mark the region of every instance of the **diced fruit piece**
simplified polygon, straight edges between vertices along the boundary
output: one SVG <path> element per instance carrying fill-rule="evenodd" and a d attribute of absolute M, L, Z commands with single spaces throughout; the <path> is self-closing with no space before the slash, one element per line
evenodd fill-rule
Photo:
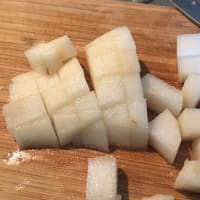
<path fill-rule="evenodd" d="M 200 137 L 200 121 L 199 123 L 200 115 L 200 109 L 190 108 L 186 108 L 180 115 L 178 118 L 178 120 L 181 132 L 182 140 L 193 140 L 199 137 Z"/>
<path fill-rule="evenodd" d="M 150 197 L 144 197 L 140 200 L 174 200 L 174 197 L 171 195 L 155 194 L 157 195 L 154 195 Z"/>
<path fill-rule="evenodd" d="M 190 161 L 186 160 L 183 167 L 179 173 L 175 181 L 174 186 L 175 189 L 187 191 L 194 192 L 200 192 L 200 161 L 196 160 Z"/>
<path fill-rule="evenodd" d="M 121 200 L 122 199 L 121 195 L 118 194 L 116 198 L 116 200 Z"/>
<path fill-rule="evenodd" d="M 151 121 L 149 125 L 150 133 L 150 142 L 151 146 L 155 148 L 168 162 L 173 163 L 179 148 L 181 141 L 181 137 L 178 124 L 177 121 L 171 113 L 167 109 L 160 114 L 153 120 Z"/>
<path fill-rule="evenodd" d="M 89 92 L 89 88 L 87 82 L 86 82 L 83 70 L 77 58 L 73 58 L 64 64 L 64 66 L 60 69 L 58 73 L 60 78 L 63 83 L 65 88 L 66 88 L 67 93 L 69 93 L 74 99 L 84 95 L 88 93 Z"/>
<path fill-rule="evenodd" d="M 52 87 L 53 86 L 59 84 L 60 82 L 59 78 L 58 78 L 57 74 L 53 74 L 55 75 L 47 76 L 40 76 L 40 77 L 36 79 L 36 82 L 40 92 L 41 92 Z"/>
<path fill-rule="evenodd" d="M 165 110 L 165 109 L 169 109 L 176 117 L 179 114 L 182 108 L 183 101 L 183 97 L 181 91 L 172 86 L 156 77 L 150 74 L 148 74 L 143 77 L 142 81 L 144 93 L 144 95 L 147 99 L 147 103 L 150 108 L 154 111 L 159 113 Z"/>
<path fill-rule="evenodd" d="M 61 60 L 64 61 L 65 61 L 71 58 L 76 56 L 77 54 L 77 52 L 70 39 L 67 35 L 63 35 L 65 36 L 62 36 L 48 43 L 55 46 Z"/>
<path fill-rule="evenodd" d="M 12 77 L 12 82 L 15 83 L 19 82 L 30 81 L 35 80 L 41 76 L 42 75 L 34 71 L 29 71 L 31 72 L 26 72 L 18 75 L 13 78 Z"/>
<path fill-rule="evenodd" d="M 116 200 L 117 196 L 117 167 L 116 160 L 114 157 L 110 156 L 102 156 L 104 157 L 100 157 L 92 158 L 88 159 L 88 169 L 87 178 L 86 195 L 86 199 L 89 200 Z"/>
<path fill-rule="evenodd" d="M 101 110 L 100 110 L 95 93 L 93 92 L 88 93 L 88 94 L 77 99 L 76 99 L 75 103 L 75 107 L 77 112 L 80 119 L 80 120 L 82 127 L 85 127 L 93 123 L 97 120 L 102 118 Z"/>
<path fill-rule="evenodd" d="M 183 103 L 184 107 L 196 107 L 200 100 L 200 75 L 189 75 L 184 83 L 184 85 L 182 89 L 183 97 Z"/>
<path fill-rule="evenodd" d="M 200 162 L 200 136 L 199 138 L 193 141 L 192 146 L 192 159 L 197 160 L 199 160 Z"/>
<path fill-rule="evenodd" d="M 83 147 L 83 143 L 82 134 L 81 133 L 77 135 L 72 142 L 73 145 L 77 147 Z"/>
<path fill-rule="evenodd" d="M 15 101 L 19 99 L 23 99 L 22 98 L 37 94 L 39 93 L 39 90 L 38 90 L 36 82 L 33 80 L 27 80 L 26 82 L 22 81 L 10 84 L 9 89 L 9 95 L 10 101 Z"/>
<path fill-rule="evenodd" d="M 8 129 L 11 134 L 16 141 L 20 149 L 35 148 L 58 147 L 58 143 L 56 135 L 50 121 L 46 112 L 45 107 L 40 96 L 38 95 L 33 95 L 10 103 L 4 106 L 3 111 Z"/>
<path fill-rule="evenodd" d="M 76 112 L 76 110 L 74 104 L 70 104 L 57 111 L 53 116 L 53 120 L 57 135 L 61 146 L 64 146 L 70 143 L 81 131 L 81 125 L 80 120 Z"/>
<path fill-rule="evenodd" d="M 200 74 L 199 64 L 200 62 L 200 45 L 199 47 L 200 39 L 200 34 L 186 34 L 182 35 L 179 35 L 177 38 L 177 54 L 178 64 L 179 78 L 180 82 L 182 82 L 186 79 L 188 75 L 193 74 Z"/>
<path fill-rule="evenodd" d="M 140 100 L 136 101 L 133 102 L 128 104 L 128 108 L 130 125 L 131 143 L 131 148 L 134 149 L 146 149 L 148 144 L 149 134 L 148 120 L 147 111 L 147 107 L 145 98 Z"/>
<path fill-rule="evenodd" d="M 122 80 L 120 76 L 112 75 L 114 76 L 106 76 L 102 78 L 94 83 L 95 90 L 99 103 L 100 107 L 105 109 L 111 106 L 113 106 L 119 103 L 121 103 L 125 101 L 125 96 L 123 87 Z"/>
<path fill-rule="evenodd" d="M 140 99 L 143 99 L 144 95 L 143 94 L 143 90 L 141 81 L 139 73 L 128 73 L 130 74 L 126 74 L 122 75 L 122 80 L 125 91 L 125 94 L 127 102 L 131 102 L 136 101 Z"/>
<path fill-rule="evenodd" d="M 81 134 L 82 134 L 82 138 L 83 146 L 89 148 L 95 149 L 103 151 L 108 151 L 109 149 L 108 138 L 107 133 L 104 122 L 101 120 L 97 120 L 99 121 L 94 122 L 84 129 Z"/>
<path fill-rule="evenodd" d="M 55 113 L 60 109 L 68 104 L 72 103 L 72 100 L 70 96 L 69 97 L 65 91 L 65 89 L 62 85 L 60 81 L 59 84 L 57 84 L 43 91 L 41 94 L 45 104 L 50 117 L 52 118 L 54 113 Z"/>
<path fill-rule="evenodd" d="M 127 105 L 125 104 L 118 104 L 118 105 L 111 107 L 107 109 L 103 112 L 104 116 L 104 120 L 108 131 L 109 144 L 111 144 L 111 145 L 123 148 L 130 148 L 131 144 L 130 136 L 130 132 L 129 119 Z"/>

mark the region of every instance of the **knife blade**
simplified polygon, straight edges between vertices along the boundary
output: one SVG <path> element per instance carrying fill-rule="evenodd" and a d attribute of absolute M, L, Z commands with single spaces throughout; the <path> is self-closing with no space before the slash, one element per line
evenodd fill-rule
<path fill-rule="evenodd" d="M 200 0 L 170 0 L 171 3 L 178 9 L 191 19 L 199 26 L 200 26 Z"/>

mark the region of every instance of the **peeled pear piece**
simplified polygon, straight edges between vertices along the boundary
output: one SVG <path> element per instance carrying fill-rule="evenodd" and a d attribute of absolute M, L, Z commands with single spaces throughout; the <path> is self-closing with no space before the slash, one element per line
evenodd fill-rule
<path fill-rule="evenodd" d="M 179 114 L 182 108 L 183 104 L 183 97 L 181 91 L 170 85 L 164 81 L 150 74 L 146 74 L 143 78 L 142 81 L 144 93 L 145 98 L 147 99 L 147 103 L 149 107 L 149 108 L 158 113 L 162 112 L 166 109 L 168 109 L 176 116 Z"/>
<path fill-rule="evenodd" d="M 70 94 L 74 99 L 82 96 L 88 93 L 89 92 L 89 88 L 85 78 L 84 72 L 77 58 L 73 58 L 71 59 L 63 65 L 63 67 L 59 70 L 58 74 L 68 94 Z"/>
<path fill-rule="evenodd" d="M 173 195 L 165 195 L 161 194 L 158 194 L 154 195 L 150 197 L 144 197 L 140 200 L 174 200 L 174 199 Z"/>
<path fill-rule="evenodd" d="M 16 141 L 20 149 L 35 148 L 58 147 L 58 143 L 56 135 L 49 119 L 40 95 L 32 95 L 19 100 L 14 101 L 8 104 L 4 105 L 3 112 L 5 117 L 8 130 Z"/>
<path fill-rule="evenodd" d="M 140 100 L 136 101 L 128 104 L 128 112 L 129 116 L 128 118 L 130 126 L 130 130 L 131 144 L 130 148 L 133 149 L 141 149 L 143 150 L 147 148 L 149 137 L 149 128 L 147 112 L 147 106 L 145 98 Z"/>
<path fill-rule="evenodd" d="M 180 127 L 182 140 L 186 141 L 190 141 L 195 139 L 199 137 L 200 137 L 200 125 L 199 121 L 200 117 L 200 109 L 192 108 L 185 108 L 178 118 L 179 125 Z"/>
<path fill-rule="evenodd" d="M 196 160 L 194 160 L 190 161 L 186 160 L 183 167 L 176 178 L 174 185 L 174 188 L 180 190 L 188 191 L 191 192 L 195 192 L 199 193 L 200 191 L 200 161 Z"/>
<path fill-rule="evenodd" d="M 57 135 L 61 146 L 65 146 L 71 142 L 72 142 L 75 137 L 80 134 L 82 126 L 81 127 L 81 122 L 76 111 L 75 105 L 73 103 L 62 108 L 56 112 L 53 116 L 53 120 L 54 126 L 56 130 Z"/>
<path fill-rule="evenodd" d="M 100 79 L 97 81 L 95 81 L 94 86 L 95 90 L 98 100 L 99 104 L 102 109 L 105 109 L 120 103 L 124 102 L 126 98 L 124 92 L 123 84 L 122 81 L 121 76 L 115 75 L 111 75 L 113 76 L 105 76 Z"/>
<path fill-rule="evenodd" d="M 180 82 L 182 82 L 186 79 L 188 75 L 195 74 L 200 74 L 200 70 L 199 66 L 200 60 L 200 45 L 199 47 L 200 39 L 200 34 L 198 33 L 196 34 L 188 34 L 178 35 L 177 40 L 177 52 L 178 66 L 179 78 Z"/>
<path fill-rule="evenodd" d="M 87 127 L 81 132 L 82 138 L 82 144 L 83 146 L 88 148 L 95 149 L 108 152 L 109 151 L 109 147 L 108 140 L 107 131 L 104 123 L 102 119 L 101 119 L 94 122 Z"/>
<path fill-rule="evenodd" d="M 109 144 L 116 147 L 124 148 L 129 149 L 131 146 L 130 125 L 129 122 L 129 115 L 128 111 L 127 104 L 118 104 L 103 111 L 104 119 L 108 132 Z"/>
<path fill-rule="evenodd" d="M 117 165 L 116 160 L 113 156 L 107 155 L 108 156 L 97 157 L 88 159 L 88 170 L 87 174 L 86 195 L 86 199 L 89 200 L 116 200 L 118 196 L 117 195 Z"/>
<path fill-rule="evenodd" d="M 169 110 L 166 110 L 161 113 L 153 120 L 151 121 L 149 125 L 150 139 L 150 145 L 156 149 L 169 163 L 173 163 L 175 159 L 177 153 L 181 142 L 181 136 L 178 124 L 176 118 L 171 114 Z"/>
<path fill-rule="evenodd" d="M 26 81 L 35 80 L 41 76 L 41 74 L 34 71 L 29 71 L 31 72 L 26 72 L 18 75 L 11 79 L 13 83 L 23 82 Z"/>
<path fill-rule="evenodd" d="M 21 99 L 25 97 L 26 97 L 40 93 L 39 92 L 36 82 L 34 81 L 36 80 L 29 80 L 25 81 L 20 81 L 15 83 L 11 83 L 9 86 L 9 97 L 11 102 L 14 101 Z"/>
<path fill-rule="evenodd" d="M 199 160 L 200 162 L 200 136 L 199 138 L 193 141 L 192 144 L 192 159 L 195 160 Z"/>
<path fill-rule="evenodd" d="M 144 98 L 142 84 L 139 73 L 130 73 L 128 74 L 123 74 L 122 77 L 122 81 L 125 92 L 126 100 L 127 103 L 139 100 Z"/>
<path fill-rule="evenodd" d="M 189 75 L 185 81 L 182 89 L 183 97 L 183 103 L 184 107 L 196 107 L 198 104 L 200 100 L 200 75 Z"/>

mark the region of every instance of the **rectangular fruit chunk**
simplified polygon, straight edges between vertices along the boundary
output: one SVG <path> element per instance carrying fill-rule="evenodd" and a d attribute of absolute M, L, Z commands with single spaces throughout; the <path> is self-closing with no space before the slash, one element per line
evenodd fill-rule
<path fill-rule="evenodd" d="M 73 58 L 64 64 L 64 66 L 59 70 L 58 74 L 66 90 L 74 99 L 82 96 L 88 93 L 89 92 L 89 88 L 85 78 L 84 72 L 77 58 Z"/>
<path fill-rule="evenodd" d="M 56 112 L 53 116 L 53 120 L 54 126 L 56 130 L 57 135 L 61 146 L 64 146 L 68 144 L 73 141 L 73 140 L 81 131 L 81 123 L 75 108 L 75 106 L 73 103 L 62 108 Z"/>
<path fill-rule="evenodd" d="M 34 81 L 36 80 L 26 80 L 28 81 L 23 82 L 25 81 L 15 82 L 17 83 L 11 83 L 9 86 L 9 97 L 11 102 L 14 101 L 21 99 L 25 97 L 26 97 L 40 93 L 39 92 L 36 82 Z"/>
<path fill-rule="evenodd" d="M 121 77 L 116 75 L 112 75 L 114 76 L 106 76 L 102 78 L 94 83 L 95 90 L 99 103 L 100 107 L 104 109 L 115 105 L 120 103 L 124 102 L 126 98 L 125 97 L 124 90 Z"/>
<path fill-rule="evenodd" d="M 195 160 L 199 160 L 200 162 L 200 138 L 197 139 L 192 142 L 192 159 Z"/>
<path fill-rule="evenodd" d="M 131 73 L 127 74 L 123 74 L 122 76 L 122 80 L 125 92 L 126 100 L 128 103 L 131 102 L 139 100 L 144 98 L 142 84 L 139 73 Z"/>
<path fill-rule="evenodd" d="M 200 109 L 191 108 L 187 108 L 183 110 L 183 111 L 178 118 L 178 120 L 181 132 L 182 140 L 185 140 L 190 141 L 195 139 L 199 137 L 200 137 L 200 125 L 199 121 L 200 117 Z"/>
<path fill-rule="evenodd" d="M 12 82 L 14 83 L 27 81 L 31 80 L 35 80 L 41 76 L 41 74 L 34 71 L 29 71 L 31 72 L 26 72 L 18 75 L 13 78 L 12 77 Z"/>
<path fill-rule="evenodd" d="M 165 195 L 161 194 L 158 194 L 154 195 L 150 197 L 144 197 L 140 200 L 174 200 L 174 199 L 173 195 Z"/>
<path fill-rule="evenodd" d="M 82 142 L 84 147 L 95 149 L 108 152 L 109 151 L 109 147 L 108 140 L 107 131 L 104 123 L 101 119 L 95 122 L 94 122 L 87 127 L 81 132 L 82 136 Z"/>
<path fill-rule="evenodd" d="M 6 104 L 3 108 L 3 112 L 5 117 L 8 130 L 16 141 L 20 149 L 35 148 L 58 147 L 58 143 L 56 135 L 50 121 L 46 112 L 45 107 L 40 96 L 38 95 L 34 95 L 9 103 L 11 104 Z"/>
<path fill-rule="evenodd" d="M 144 99 L 140 99 L 142 100 L 135 101 L 131 103 L 128 104 L 129 121 L 130 125 L 130 130 L 131 144 L 131 148 L 134 149 L 146 149 L 148 144 L 149 136 L 149 129 L 148 122 L 147 109 L 146 100 Z"/>
<path fill-rule="evenodd" d="M 126 149 L 130 148 L 131 144 L 130 129 L 129 122 L 128 109 L 126 104 L 118 104 L 118 105 L 111 107 L 103 111 L 104 119 L 108 132 L 109 143 L 110 145 L 122 148 L 126 148 Z"/>
<path fill-rule="evenodd" d="M 196 107 L 200 100 L 200 75 L 189 75 L 184 83 L 182 90 L 183 96 L 183 103 L 184 107 Z"/>
<path fill-rule="evenodd" d="M 186 34 L 182 35 L 178 35 L 177 40 L 177 54 L 178 64 L 179 78 L 180 82 L 182 82 L 186 79 L 188 75 L 195 74 L 200 74 L 199 64 L 200 62 L 200 49 L 199 45 L 200 41 L 200 34 Z"/>
<path fill-rule="evenodd" d="M 117 196 L 117 166 L 116 159 L 112 156 L 102 156 L 104 157 L 100 157 L 92 158 L 88 159 L 88 169 L 87 178 L 86 195 L 86 199 L 89 200 L 116 200 Z"/>
<path fill-rule="evenodd" d="M 88 93 L 88 94 L 76 99 L 75 102 L 75 107 L 79 117 L 80 121 L 81 124 L 83 128 L 88 126 L 89 125 L 93 123 L 97 120 L 102 118 L 102 114 L 99 106 L 97 100 L 96 96 L 94 92 L 93 92 Z"/>
<path fill-rule="evenodd" d="M 200 161 L 196 160 L 194 161 L 190 161 L 186 160 L 183 167 L 176 178 L 174 185 L 174 187 L 175 189 L 199 193 L 200 191 Z"/>
<path fill-rule="evenodd" d="M 150 108 L 154 111 L 159 113 L 165 110 L 165 109 L 169 109 L 176 117 L 179 114 L 182 108 L 183 101 L 183 97 L 181 91 L 172 86 L 156 77 L 150 74 L 148 74 L 143 77 L 142 81 L 144 93 L 144 95 L 147 99 L 147 103 Z"/>
<path fill-rule="evenodd" d="M 176 118 L 167 110 L 165 110 L 160 114 L 153 120 L 151 121 L 149 125 L 150 133 L 150 142 L 151 146 L 155 148 L 169 163 L 173 163 L 175 159 L 177 153 L 181 142 L 181 136 Z"/>

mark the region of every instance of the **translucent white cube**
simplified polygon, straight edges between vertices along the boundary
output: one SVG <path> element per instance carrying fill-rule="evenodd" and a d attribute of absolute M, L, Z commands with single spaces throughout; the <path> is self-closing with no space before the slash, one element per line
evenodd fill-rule
<path fill-rule="evenodd" d="M 131 103 L 128 104 L 129 120 L 130 125 L 131 143 L 131 148 L 134 149 L 146 149 L 148 144 L 149 136 L 149 129 L 148 122 L 147 109 L 146 100 L 144 99 L 140 99 L 142 100 L 135 101 Z"/>
<path fill-rule="evenodd" d="M 94 82 L 95 91 L 99 102 L 100 107 L 105 109 L 111 106 L 124 102 L 126 98 L 125 97 L 124 90 L 121 77 L 116 75 L 112 75 L 114 76 L 106 76 L 97 81 Z"/>
<path fill-rule="evenodd" d="M 117 168 L 116 159 L 112 156 L 102 156 L 104 157 L 100 157 L 92 158 L 88 159 L 88 169 L 87 178 L 86 195 L 86 199 L 89 200 L 116 200 L 117 194 Z"/>
<path fill-rule="evenodd" d="M 200 125 L 199 121 L 200 117 L 200 109 L 191 108 L 187 108 L 183 110 L 183 112 L 179 115 L 178 120 L 181 132 L 182 141 L 183 140 L 185 140 L 190 141 L 195 139 L 199 137 L 200 137 Z"/>
<path fill-rule="evenodd" d="M 18 75 L 11 79 L 13 83 L 22 82 L 31 80 L 35 80 L 41 76 L 41 74 L 34 71 L 29 71 L 31 72 L 26 72 Z"/>
<path fill-rule="evenodd" d="M 174 196 L 172 195 L 165 195 L 161 194 L 158 194 L 154 195 L 150 197 L 144 197 L 140 200 L 174 200 Z"/>
<path fill-rule="evenodd" d="M 199 160 L 200 162 L 200 138 L 197 139 L 192 142 L 192 159 L 197 160 Z"/>
<path fill-rule="evenodd" d="M 150 142 L 151 146 L 157 150 L 168 162 L 173 163 L 175 159 L 177 153 L 181 142 L 181 136 L 178 124 L 176 119 L 167 109 L 160 114 L 153 120 L 150 122 L 149 126 L 150 138 Z"/>
<path fill-rule="evenodd" d="M 122 148 L 126 148 L 127 149 L 131 147 L 131 143 L 130 128 L 129 120 L 128 109 L 126 104 L 118 104 L 118 105 L 111 107 L 103 111 L 104 119 L 108 132 L 109 143 L 110 145 Z"/>
<path fill-rule="evenodd" d="M 164 81 L 150 74 L 148 74 L 143 77 L 142 81 L 144 93 L 145 98 L 147 98 L 147 103 L 150 108 L 154 111 L 159 113 L 165 110 L 165 109 L 169 109 L 176 117 L 179 114 L 182 108 L 183 102 L 183 97 L 181 91 L 170 85 Z"/>

